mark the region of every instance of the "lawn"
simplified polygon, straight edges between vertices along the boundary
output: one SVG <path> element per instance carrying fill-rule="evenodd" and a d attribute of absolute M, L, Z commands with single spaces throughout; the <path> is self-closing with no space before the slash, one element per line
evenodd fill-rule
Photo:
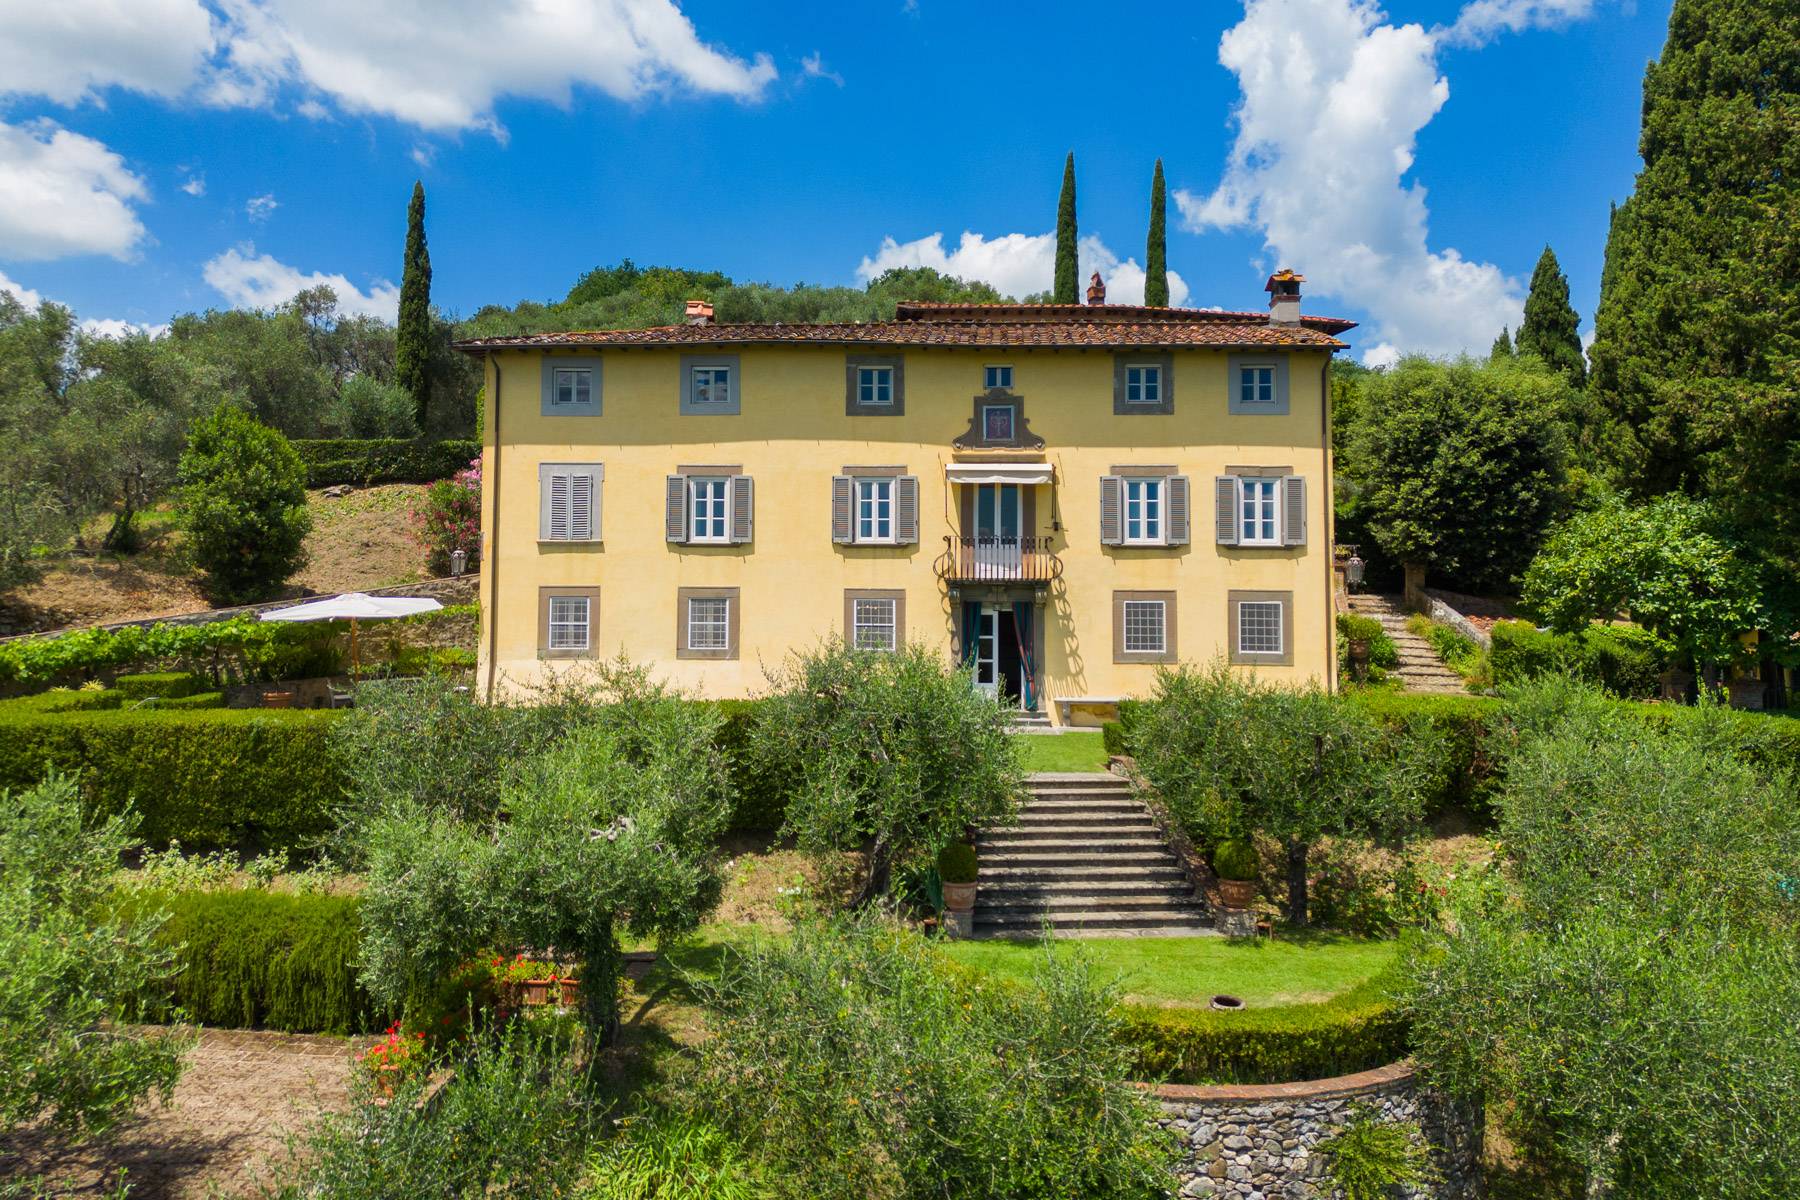
<path fill-rule="evenodd" d="M 1018 734 L 1023 750 L 1025 769 L 1030 772 L 1097 772 L 1106 770 L 1107 758 L 1100 731 L 1074 731 L 1058 734 Z"/>
<path fill-rule="evenodd" d="M 1325 934 L 1308 934 L 1270 941 L 1237 941 L 1221 938 L 1093 939 L 1058 943 L 1058 953 L 1078 951 L 1092 962 L 1102 977 L 1116 981 L 1128 1000 L 1144 1004 L 1179 1006 L 1202 1004 L 1218 993 L 1234 994 L 1253 1006 L 1322 1002 L 1370 979 L 1394 963 L 1396 944 Z M 964 941 L 944 944 L 943 952 L 953 960 L 1016 981 L 1028 981 L 1044 949 L 1036 941 Z"/>

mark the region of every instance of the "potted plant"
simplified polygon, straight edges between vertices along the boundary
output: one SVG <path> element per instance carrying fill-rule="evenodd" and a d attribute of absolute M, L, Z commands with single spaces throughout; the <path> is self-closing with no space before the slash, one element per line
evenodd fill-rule
<path fill-rule="evenodd" d="M 556 963 L 535 960 L 520 952 L 512 960 L 494 959 L 492 970 L 503 1000 L 509 1008 L 546 1006 L 552 1002 L 551 992 L 560 982 Z"/>
<path fill-rule="evenodd" d="M 942 885 L 944 906 L 947 913 L 952 914 L 951 924 L 965 932 L 969 924 L 968 917 L 972 912 L 977 892 L 977 856 L 974 846 L 966 842 L 954 842 L 943 848 L 938 857 L 937 866 Z"/>
<path fill-rule="evenodd" d="M 384 1039 L 358 1055 L 358 1064 L 369 1076 L 372 1089 L 381 1097 L 391 1099 L 401 1081 L 424 1066 L 427 1060 L 423 1032 L 405 1033 L 396 1021 L 387 1030 Z"/>
<path fill-rule="evenodd" d="M 1212 855 L 1213 870 L 1218 877 L 1222 904 L 1228 909 L 1245 909 L 1255 900 L 1257 891 L 1256 882 L 1259 871 L 1258 859 L 1254 846 L 1248 839 L 1235 838 L 1220 842 L 1214 848 Z"/>

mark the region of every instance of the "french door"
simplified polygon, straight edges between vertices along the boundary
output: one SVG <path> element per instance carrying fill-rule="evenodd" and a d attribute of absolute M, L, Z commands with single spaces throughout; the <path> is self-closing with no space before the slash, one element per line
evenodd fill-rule
<path fill-rule="evenodd" d="M 977 579 L 1017 579 L 1022 577 L 1022 527 L 1020 484 L 976 484 L 975 509 L 975 575 Z"/>
<path fill-rule="evenodd" d="M 991 605 L 980 605 L 978 613 L 975 644 L 974 677 L 977 690 L 997 699 L 999 686 L 998 652 L 999 642 L 999 608 Z"/>

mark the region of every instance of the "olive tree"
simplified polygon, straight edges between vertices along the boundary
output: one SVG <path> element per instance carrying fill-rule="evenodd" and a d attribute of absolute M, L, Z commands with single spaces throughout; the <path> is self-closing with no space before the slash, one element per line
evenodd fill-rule
<path fill-rule="evenodd" d="M 785 828 L 805 853 L 822 858 L 866 844 L 870 848 L 855 902 L 865 904 L 888 892 L 895 867 L 924 860 L 974 826 L 1008 823 L 1015 816 L 1023 782 L 1019 756 L 998 703 L 973 689 L 967 674 L 943 657 L 919 647 L 889 653 L 854 650 L 833 642 L 791 657 L 770 679 L 775 690 L 759 710 L 753 753 L 773 776 L 790 781 Z"/>
<path fill-rule="evenodd" d="M 1299 927 L 1308 924 L 1308 870 L 1311 848 L 1328 835 L 1397 839 L 1417 830 L 1442 761 L 1435 736 L 1424 723 L 1389 729 L 1347 701 L 1314 685 L 1292 688 L 1266 684 L 1216 663 L 1203 671 L 1186 667 L 1160 673 L 1155 700 L 1132 733 L 1133 748 L 1143 772 L 1190 835 L 1202 843 L 1237 834 L 1261 833 L 1281 843 L 1285 855 L 1289 922 Z"/>
<path fill-rule="evenodd" d="M 173 953 L 157 941 L 164 914 L 150 906 L 119 912 L 111 884 L 122 853 L 135 847 L 129 819 L 116 816 L 92 826 L 83 822 L 77 790 L 71 779 L 53 777 L 27 791 L 0 793 L 0 981 L 0 1134 L 43 1120 L 74 1133 L 104 1134 L 150 1094 L 171 1095 L 189 1042 L 179 1030 L 145 1035 L 129 1023 L 139 1001 L 167 1000 L 175 968 Z"/>
<path fill-rule="evenodd" d="M 642 670 L 605 667 L 590 718 L 506 772 L 495 808 L 439 809 L 402 793 L 365 820 L 362 827 L 368 863 L 363 907 L 362 976 L 373 993 L 390 1004 L 419 1005 L 459 963 L 486 949 L 518 947 L 580 957 L 583 993 L 590 1028 L 603 1032 L 614 1021 L 621 935 L 667 937 L 691 931 L 717 902 L 722 889 L 717 844 L 731 814 L 728 775 L 717 741 L 720 715 L 648 680 Z"/>
<path fill-rule="evenodd" d="M 1584 1174 L 1588 1194 L 1655 1200 L 1710 1194 L 1765 1200 L 1792 1195 L 1793 1164 L 1800 1161 L 1800 1056 L 1793 1034 L 1800 1015 L 1800 795 L 1793 777 L 1734 751 L 1729 714 L 1711 706 L 1646 738 L 1644 719 L 1562 680 L 1547 680 L 1511 695 L 1510 744 L 1498 807 L 1503 863 L 1454 892 L 1450 919 L 1412 956 L 1409 1000 L 1417 1054 L 1437 1085 L 1509 1115 L 1517 1142 L 1551 1151 Z"/>

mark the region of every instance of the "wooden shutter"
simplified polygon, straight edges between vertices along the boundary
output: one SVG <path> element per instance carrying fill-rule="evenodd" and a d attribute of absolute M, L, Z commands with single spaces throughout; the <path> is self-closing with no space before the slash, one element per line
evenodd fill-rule
<path fill-rule="evenodd" d="M 1238 481 L 1235 476 L 1221 476 L 1215 478 L 1216 506 L 1216 539 L 1218 545 L 1237 545 L 1239 540 Z"/>
<path fill-rule="evenodd" d="M 1296 475 L 1282 477 L 1283 497 L 1283 544 L 1289 546 L 1304 546 L 1307 540 L 1306 519 L 1306 493 L 1304 477 Z"/>
<path fill-rule="evenodd" d="M 728 482 L 731 522 L 731 542 L 738 544 L 750 543 L 753 539 L 753 482 L 750 476 L 730 476 Z"/>
<path fill-rule="evenodd" d="M 1109 475 L 1101 477 L 1100 514 L 1100 540 L 1103 545 L 1120 545 L 1123 540 L 1122 500 L 1122 477 Z"/>
<path fill-rule="evenodd" d="M 570 476 L 567 472 L 549 471 L 544 474 L 540 521 L 540 540 L 566 540 L 569 536 L 569 504 Z"/>
<path fill-rule="evenodd" d="M 832 477 L 831 504 L 831 517 L 832 539 L 834 543 L 845 544 L 853 542 L 853 482 L 850 476 L 837 475 Z"/>
<path fill-rule="evenodd" d="M 917 476 L 898 476 L 895 481 L 895 543 L 905 545 L 916 544 L 919 539 L 919 481 Z"/>
<path fill-rule="evenodd" d="M 675 543 L 687 542 L 688 529 L 687 510 L 687 481 L 685 476 L 679 475 L 666 476 L 666 495 L 665 520 L 666 540 Z"/>
<path fill-rule="evenodd" d="M 568 501 L 567 536 L 570 540 L 585 541 L 592 539 L 594 486 L 594 478 L 591 473 L 579 472 L 568 476 Z"/>
<path fill-rule="evenodd" d="M 1187 545 L 1190 539 L 1190 492 L 1188 476 L 1167 476 L 1165 488 L 1167 498 L 1166 545 Z"/>

